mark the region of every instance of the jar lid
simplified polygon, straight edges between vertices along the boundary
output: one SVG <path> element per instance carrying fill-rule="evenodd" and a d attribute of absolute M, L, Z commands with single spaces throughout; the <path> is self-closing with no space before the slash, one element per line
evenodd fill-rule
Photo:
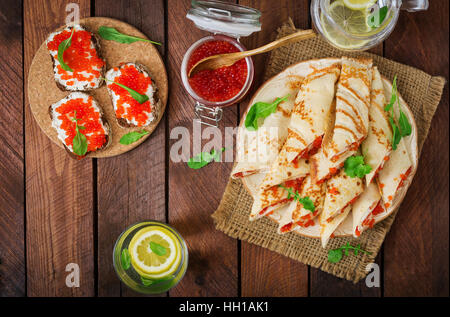
<path fill-rule="evenodd" d="M 214 33 L 219 33 L 238 38 L 242 36 L 247 36 L 253 33 L 261 30 L 261 24 L 259 21 L 261 14 L 258 10 L 248 7 L 215 0 L 213 1 L 204 1 L 192 0 L 191 4 L 191 8 L 187 14 L 187 18 L 193 21 L 198 28 Z"/>

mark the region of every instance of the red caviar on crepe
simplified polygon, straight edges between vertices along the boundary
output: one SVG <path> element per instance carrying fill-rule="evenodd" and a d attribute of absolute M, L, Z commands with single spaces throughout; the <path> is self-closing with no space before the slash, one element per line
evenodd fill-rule
<path fill-rule="evenodd" d="M 340 68 L 340 64 L 333 64 L 322 68 L 313 68 L 313 71 L 306 77 L 296 98 L 288 129 L 288 137 L 281 151 L 286 153 L 287 162 L 291 162 L 298 157 L 301 158 L 307 158 L 321 147 L 322 138 L 327 128 L 328 118 L 335 93 L 335 84 L 339 76 Z M 274 168 L 278 168 L 275 163 Z"/>
<path fill-rule="evenodd" d="M 88 31 L 81 25 L 76 24 L 73 26 L 67 26 L 62 30 L 50 34 L 46 40 L 46 44 L 53 61 L 54 75 L 57 86 L 62 90 L 73 91 L 83 91 L 95 89 L 100 87 L 103 81 L 101 78 L 105 69 L 105 61 L 99 55 L 99 42 L 96 36 L 92 33 Z M 58 59 L 58 48 L 60 44 L 71 36 L 73 30 L 71 41 L 71 45 L 63 52 L 63 62 L 74 71 L 71 71 L 63 69 Z"/>
<path fill-rule="evenodd" d="M 356 59 L 344 57 L 342 59 L 341 75 L 338 82 L 336 96 L 336 111 L 334 127 L 330 142 L 324 143 L 324 154 L 332 161 L 337 161 L 344 154 L 348 151 L 357 149 L 361 143 L 366 137 L 368 132 L 369 120 L 370 96 L 372 76 L 371 72 L 372 64 L 372 60 Z"/>
<path fill-rule="evenodd" d="M 296 159 L 288 164 L 286 161 L 285 152 L 280 152 L 280 153 L 276 161 L 279 165 L 278 169 L 274 169 L 273 166 L 271 172 L 267 173 L 262 182 L 261 187 L 263 189 L 267 188 L 283 183 L 283 181 L 294 179 L 301 177 L 306 177 L 310 172 L 310 167 L 309 160 L 305 159 Z"/>
<path fill-rule="evenodd" d="M 323 235 L 321 232 L 322 245 L 325 247 L 329 237 L 334 231 L 330 231 L 330 228 L 336 227 L 346 218 L 341 215 L 347 212 L 347 207 L 349 207 L 348 213 L 350 211 L 353 204 L 364 191 L 364 187 L 363 180 L 357 177 L 352 178 L 346 174 L 344 169 L 342 169 L 326 183 L 326 188 L 325 200 L 320 219 L 320 224 L 323 230 Z"/>
<path fill-rule="evenodd" d="M 397 146 L 397 149 L 392 151 L 382 170 L 378 174 L 378 180 L 377 178 L 380 193 L 384 202 L 384 207 L 388 208 L 393 205 L 398 192 L 410 175 L 413 166 L 404 142 L 403 137 Z"/>
<path fill-rule="evenodd" d="M 348 205 L 348 206 L 343 208 L 337 215 L 330 219 L 326 219 L 326 217 L 322 211 L 321 215 L 319 217 L 320 231 L 320 235 L 322 247 L 325 248 L 330 238 L 334 237 L 333 233 L 339 226 L 347 217 L 350 213 L 352 209 L 352 205 Z"/>
<path fill-rule="evenodd" d="M 353 221 L 353 236 L 356 238 L 360 236 L 362 232 L 368 228 L 372 228 L 375 223 L 375 216 L 383 212 L 384 212 L 383 204 L 381 198 L 376 182 L 372 182 L 366 187 L 364 191 L 355 202 L 353 205 L 352 213 Z"/>
<path fill-rule="evenodd" d="M 301 227 L 306 228 L 315 224 L 314 220 L 321 212 L 323 207 L 326 187 L 325 183 L 318 185 L 313 182 L 310 176 L 307 176 L 303 182 L 301 191 L 299 193 L 302 198 L 307 197 L 314 203 L 314 212 L 305 208 L 299 200 L 293 200 L 279 222 L 278 233 L 286 233 L 291 231 L 300 226 Z"/>
<path fill-rule="evenodd" d="M 108 91 L 111 97 L 117 121 L 122 127 L 144 127 L 149 125 L 158 118 L 159 106 L 159 102 L 156 93 L 157 90 L 155 85 L 144 66 L 136 63 L 125 63 L 113 68 L 106 73 L 107 85 Z M 124 88 L 112 82 L 121 84 L 143 95 L 146 95 L 149 99 L 142 103 L 133 98 L 129 92 Z"/>
<path fill-rule="evenodd" d="M 281 186 L 277 185 L 267 189 L 260 190 L 254 199 L 249 219 L 252 221 L 260 218 L 266 215 L 270 214 L 277 209 L 285 205 L 294 199 L 294 196 L 287 190 L 289 190 L 293 193 L 301 191 L 301 186 L 304 178 L 298 178 L 298 179 L 286 181 Z"/>
<path fill-rule="evenodd" d="M 334 175 L 337 174 L 344 165 L 345 160 L 349 157 L 353 155 L 358 152 L 355 150 L 349 151 L 342 155 L 338 160 L 334 162 L 327 158 L 321 148 L 311 159 L 311 174 L 313 181 L 318 184 L 323 183 Z"/>
<path fill-rule="evenodd" d="M 369 110 L 369 129 L 367 138 L 362 142 L 361 147 L 365 163 L 372 168 L 371 172 L 365 176 L 366 184 L 370 184 L 375 177 L 382 168 L 389 158 L 392 149 L 391 144 L 392 136 L 392 132 L 387 115 L 384 110 L 384 108 L 386 101 L 382 79 L 377 67 L 373 67 L 373 74 L 371 94 L 371 104 Z"/>

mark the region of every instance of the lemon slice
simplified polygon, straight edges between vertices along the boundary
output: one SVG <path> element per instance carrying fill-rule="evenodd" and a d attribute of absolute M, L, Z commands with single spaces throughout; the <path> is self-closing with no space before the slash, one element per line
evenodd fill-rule
<path fill-rule="evenodd" d="M 362 10 L 366 9 L 374 4 L 377 0 L 343 0 L 344 5 L 348 8 L 352 10 Z"/>
<path fill-rule="evenodd" d="M 177 268 L 181 260 L 181 252 L 179 243 L 173 233 L 163 227 L 147 227 L 140 230 L 134 235 L 130 242 L 129 249 L 132 264 L 134 269 L 141 275 L 150 278 L 161 278 L 172 274 Z M 155 253 L 155 246 L 159 247 L 158 248 Z"/>
<path fill-rule="evenodd" d="M 339 0 L 332 3 L 328 9 L 328 13 L 332 20 L 342 28 L 346 33 L 354 35 L 364 35 L 371 31 L 371 29 L 367 24 L 367 11 L 361 10 L 352 10 L 345 6 L 343 2 Z M 367 40 L 351 38 L 341 33 L 335 26 L 331 25 L 326 17 L 321 13 L 321 22 L 326 38 L 336 46 L 343 49 L 352 49 L 361 47 L 369 41 Z"/>

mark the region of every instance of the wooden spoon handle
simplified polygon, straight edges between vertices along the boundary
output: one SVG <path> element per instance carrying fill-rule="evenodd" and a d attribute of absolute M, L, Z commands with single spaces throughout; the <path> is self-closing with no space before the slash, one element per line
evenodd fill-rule
<path fill-rule="evenodd" d="M 312 38 L 316 36 L 316 34 L 313 30 L 309 29 L 310 30 L 302 30 L 281 38 L 265 45 L 255 49 L 247 51 L 242 52 L 241 58 L 263 53 L 267 52 L 284 45 L 291 43 L 296 42 L 300 40 Z"/>

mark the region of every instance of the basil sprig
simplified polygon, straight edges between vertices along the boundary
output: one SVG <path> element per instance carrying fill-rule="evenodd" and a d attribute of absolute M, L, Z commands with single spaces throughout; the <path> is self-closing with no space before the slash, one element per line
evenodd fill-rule
<path fill-rule="evenodd" d="M 131 257 L 129 252 L 128 249 L 124 248 L 122 251 L 121 256 L 121 263 L 124 270 L 128 270 L 130 267 L 131 261 Z"/>
<path fill-rule="evenodd" d="M 73 152 L 78 155 L 81 156 L 85 155 L 88 147 L 87 142 L 86 136 L 79 131 L 85 129 L 85 127 L 81 126 L 78 125 L 78 121 L 82 119 L 80 119 L 76 118 L 76 109 L 74 112 L 74 118 L 70 119 L 74 122 L 75 122 L 75 126 L 76 134 L 73 140 Z"/>
<path fill-rule="evenodd" d="M 61 42 L 58 47 L 58 51 L 57 58 L 63 70 L 73 72 L 73 70 L 65 63 L 63 58 L 64 52 L 67 48 L 69 48 L 71 44 L 71 40 L 75 30 L 75 27 L 72 27 L 72 31 L 70 37 L 67 39 Z"/>
<path fill-rule="evenodd" d="M 367 25 L 371 27 L 372 28 L 376 28 L 380 26 L 382 24 L 386 17 L 388 12 L 388 8 L 387 6 L 383 6 L 383 7 L 374 10 L 374 12 L 370 14 L 367 21 Z"/>
<path fill-rule="evenodd" d="M 137 141 L 141 138 L 150 133 L 147 131 L 144 130 L 140 131 L 134 131 L 126 134 L 122 136 L 119 142 L 120 144 L 127 145 L 131 144 Z"/>
<path fill-rule="evenodd" d="M 144 41 L 152 43 L 152 44 L 161 45 L 161 43 L 133 36 L 128 35 L 121 33 L 114 28 L 112 27 L 100 26 L 98 30 L 98 32 L 101 37 L 106 40 L 110 40 L 126 44 L 133 43 L 137 41 Z"/>
<path fill-rule="evenodd" d="M 278 105 L 289 98 L 289 94 L 281 98 L 277 98 L 274 102 L 270 103 L 262 102 L 257 102 L 253 104 L 248 113 L 245 119 L 245 127 L 249 130 L 253 131 L 258 129 L 258 125 L 259 119 L 263 119 L 267 117 L 271 114 L 276 112 Z"/>
<path fill-rule="evenodd" d="M 113 83 L 121 87 L 130 93 L 131 97 L 137 101 L 141 104 L 149 100 L 149 98 L 147 95 L 143 94 L 141 94 L 138 92 L 120 83 L 114 82 L 116 81 L 109 80 L 105 78 L 101 78 L 104 79 L 106 81 Z"/>
<path fill-rule="evenodd" d="M 348 243 L 344 245 L 339 248 L 335 249 L 332 249 L 328 251 L 328 261 L 332 263 L 338 263 L 342 258 L 344 254 L 347 256 L 349 255 L 349 250 L 354 250 L 354 255 L 358 255 L 358 252 L 362 252 L 367 254 L 371 254 L 371 252 L 366 251 L 362 249 L 361 250 L 361 245 L 359 243 L 356 247 L 352 246 L 351 246 L 349 242 L 346 242 Z"/>
<path fill-rule="evenodd" d="M 213 161 L 220 162 L 220 159 L 221 153 L 225 151 L 225 148 L 223 148 L 219 151 L 214 150 L 216 149 L 212 149 L 211 152 L 202 152 L 191 158 L 189 160 L 187 163 L 190 168 L 193 169 L 199 169 L 207 165 Z"/>
<path fill-rule="evenodd" d="M 308 210 L 313 213 L 314 213 L 315 209 L 314 202 L 308 197 L 301 197 L 297 190 L 295 192 L 292 188 L 288 187 L 283 186 L 285 185 L 280 184 L 278 186 L 284 189 L 288 192 L 288 196 L 287 199 L 291 199 L 292 198 L 297 201 L 301 203 L 304 209 Z"/>
<path fill-rule="evenodd" d="M 372 169 L 372 167 L 364 163 L 364 157 L 362 156 L 351 156 L 346 159 L 344 163 L 344 167 L 345 173 L 349 176 L 353 178 L 356 177 L 363 178 L 365 175 L 370 173 Z"/>
<path fill-rule="evenodd" d="M 384 110 L 390 114 L 388 119 L 391 126 L 393 132 L 392 141 L 392 147 L 395 151 L 402 137 L 409 136 L 412 132 L 412 128 L 409 122 L 407 117 L 400 107 L 400 99 L 398 96 L 397 85 L 396 81 L 397 79 L 397 75 L 395 75 L 393 80 L 391 98 L 389 103 L 385 106 Z M 394 105 L 397 104 L 399 110 L 399 114 L 398 125 L 397 124 L 394 117 Z"/>

